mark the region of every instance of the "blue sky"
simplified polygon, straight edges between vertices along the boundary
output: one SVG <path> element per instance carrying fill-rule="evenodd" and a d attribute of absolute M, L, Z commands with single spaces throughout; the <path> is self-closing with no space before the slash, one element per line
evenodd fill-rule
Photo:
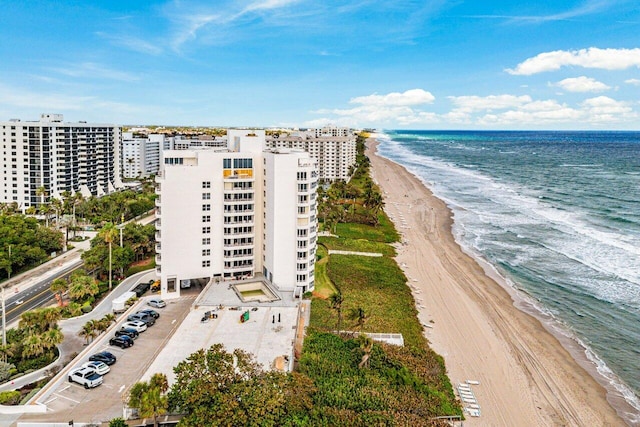
<path fill-rule="evenodd" d="M 65 119 L 130 124 L 226 126 L 314 126 L 333 124 L 356 127 L 438 129 L 640 129 L 640 9 L 637 0 L 555 0 L 521 1 L 367 0 L 323 1 L 289 0 L 207 1 L 3 1 L 0 23 L 0 119 L 36 120 L 41 112 L 64 113 Z"/>

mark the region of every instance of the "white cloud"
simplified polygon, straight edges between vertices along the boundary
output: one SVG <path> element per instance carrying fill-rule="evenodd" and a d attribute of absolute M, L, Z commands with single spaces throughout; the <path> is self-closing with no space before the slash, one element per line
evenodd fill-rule
<path fill-rule="evenodd" d="M 353 98 L 349 102 L 352 104 L 358 104 L 376 106 L 408 106 L 413 105 L 430 104 L 436 99 L 431 93 L 422 89 L 411 89 L 402 93 L 394 92 L 384 95 L 375 94 Z"/>
<path fill-rule="evenodd" d="M 591 122 L 604 123 L 618 122 L 637 118 L 638 114 L 634 112 L 632 108 L 628 103 L 620 101 L 604 96 L 598 96 L 600 97 L 591 98 L 584 101 L 580 104 L 583 110 L 589 117 Z"/>
<path fill-rule="evenodd" d="M 9 106 L 13 110 L 25 109 L 35 110 L 41 112 L 52 112 L 79 111 L 83 112 L 92 111 L 100 111 L 103 116 L 106 112 L 117 111 L 121 113 L 129 113 L 140 112 L 139 108 L 123 103 L 100 99 L 99 97 L 87 95 L 85 96 L 76 96 L 53 92 L 49 93 L 39 91 L 35 92 L 28 90 L 0 85 L 0 104 Z"/>
<path fill-rule="evenodd" d="M 573 78 L 567 78 L 556 83 L 555 85 L 567 91 L 572 92 L 596 92 L 605 91 L 611 89 L 611 87 L 603 83 L 591 78 L 584 76 Z"/>
<path fill-rule="evenodd" d="M 134 74 L 109 68 L 102 65 L 90 62 L 84 62 L 86 63 L 70 64 L 63 67 L 53 67 L 49 70 L 71 77 L 108 79 L 129 82 L 141 80 L 139 76 Z"/>
<path fill-rule="evenodd" d="M 117 45 L 122 46 L 134 51 L 152 55 L 158 55 L 162 53 L 164 49 L 160 46 L 132 36 L 126 35 L 114 35 L 102 32 L 96 32 L 97 35 L 106 39 Z"/>
<path fill-rule="evenodd" d="M 243 13 L 260 10 L 267 10 L 279 8 L 287 6 L 294 3 L 298 2 L 300 0 L 265 0 L 261 1 L 257 1 L 247 6 L 242 12 Z"/>
<path fill-rule="evenodd" d="M 518 75 L 530 75 L 538 73 L 557 70 L 564 66 L 578 66 L 586 68 L 593 68 L 611 70 L 619 70 L 634 67 L 640 68 L 640 48 L 628 49 L 603 49 L 593 47 L 586 49 L 567 51 L 561 50 L 541 53 L 534 57 L 526 59 L 525 61 L 517 65 L 515 69 L 505 69 L 509 74 Z"/>
<path fill-rule="evenodd" d="M 628 79 L 624 81 L 625 83 L 633 85 L 640 86 L 640 79 L 639 79 L 631 78 L 633 79 Z"/>
<path fill-rule="evenodd" d="M 357 104 L 353 108 L 345 109 L 324 109 L 313 112 L 317 114 L 339 116 L 338 120 L 327 118 L 317 120 L 323 121 L 344 123 L 350 126 L 375 123 L 380 124 L 398 124 L 404 126 L 416 124 L 427 124 L 439 121 L 437 114 L 423 111 L 416 107 L 423 105 L 430 104 L 436 99 L 431 93 L 422 89 L 412 89 L 404 92 L 393 92 L 386 94 L 375 94 L 357 97 L 350 99 L 349 104 Z M 316 121 L 306 123 L 316 123 Z"/>
<path fill-rule="evenodd" d="M 526 103 L 531 102 L 531 97 L 527 95 L 519 96 L 504 94 L 502 95 L 492 95 L 483 97 L 477 96 L 450 96 L 449 98 L 457 108 L 455 109 L 461 112 L 469 112 L 487 110 L 493 110 L 510 108 L 519 106 Z"/>
<path fill-rule="evenodd" d="M 616 100 L 606 96 L 590 98 L 576 104 L 572 104 L 554 99 L 533 99 L 528 95 L 517 95 L 505 94 L 482 96 L 448 96 L 454 108 L 444 112 L 426 111 L 420 105 L 431 103 L 431 94 L 419 88 L 404 93 L 376 94 L 352 98 L 349 102 L 356 105 L 351 108 L 339 109 L 323 109 L 313 112 L 323 117 L 305 123 L 307 126 L 337 123 L 347 126 L 395 127 L 456 127 L 517 128 L 569 128 L 573 129 L 599 127 L 613 125 L 622 128 L 635 125 L 639 116 L 633 109 L 632 103 Z"/>

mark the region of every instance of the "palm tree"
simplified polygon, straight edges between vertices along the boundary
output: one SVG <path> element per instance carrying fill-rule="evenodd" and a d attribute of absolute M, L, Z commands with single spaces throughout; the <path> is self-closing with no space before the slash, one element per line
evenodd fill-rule
<path fill-rule="evenodd" d="M 43 345 L 43 350 L 48 350 L 53 348 L 59 344 L 64 340 L 64 336 L 60 328 L 56 324 L 56 327 L 50 329 L 42 335 Z"/>
<path fill-rule="evenodd" d="M 38 356 L 44 353 L 45 346 L 45 342 L 43 334 L 30 334 L 26 336 L 23 342 L 23 347 L 22 354 L 23 358 L 29 358 Z"/>
<path fill-rule="evenodd" d="M 363 334 L 358 337 L 358 341 L 360 342 L 360 348 L 363 352 L 362 356 L 361 361 L 358 365 L 359 369 L 369 365 L 369 359 L 374 346 L 374 342 L 372 338 L 365 334 Z"/>
<path fill-rule="evenodd" d="M 155 373 L 148 382 L 138 382 L 132 386 L 128 402 L 129 406 L 138 409 L 140 417 L 153 417 L 154 421 L 154 427 L 158 426 L 157 417 L 167 412 L 168 400 L 166 394 L 169 388 L 166 375 L 161 373 Z"/>
<path fill-rule="evenodd" d="M 67 290 L 69 286 L 68 282 L 64 279 L 60 278 L 53 280 L 50 287 L 50 291 L 54 294 L 56 294 L 59 296 L 59 300 L 60 306 L 62 303 L 62 297 L 63 293 Z"/>
<path fill-rule="evenodd" d="M 58 307 L 49 307 L 41 309 L 42 320 L 45 325 L 43 328 L 46 331 L 51 330 L 57 328 L 57 323 L 62 317 L 62 313 Z"/>
<path fill-rule="evenodd" d="M 103 239 L 108 245 L 109 249 L 109 290 L 112 291 L 112 245 L 113 241 L 117 238 L 118 233 L 117 229 L 112 222 L 108 222 L 101 228 L 100 235 Z"/>
<path fill-rule="evenodd" d="M 96 332 L 91 322 L 87 322 L 82 328 L 78 334 L 78 335 L 82 337 L 86 340 L 86 344 L 89 344 L 91 339 L 92 340 L 97 336 Z"/>
<path fill-rule="evenodd" d="M 339 334 L 341 330 L 342 314 L 341 306 L 344 300 L 343 295 L 339 292 L 334 292 L 329 298 L 332 309 L 336 310 L 338 318 L 337 323 L 337 330 Z"/>
<path fill-rule="evenodd" d="M 63 209 L 63 204 L 62 200 L 58 199 L 59 198 L 52 197 L 50 201 L 51 206 L 55 212 L 56 218 L 56 228 L 59 228 L 60 224 L 60 223 L 59 219 L 62 213 Z"/>
<path fill-rule="evenodd" d="M 116 321 L 116 316 L 112 313 L 107 313 L 102 319 L 109 325 L 110 325 Z"/>
<path fill-rule="evenodd" d="M 15 346 L 12 344 L 9 344 L 5 345 L 0 345 L 0 354 L 2 358 L 2 361 L 6 363 L 7 362 L 7 358 L 13 356 L 15 352 Z"/>
<path fill-rule="evenodd" d="M 355 323 L 354 327 L 361 331 L 365 323 L 368 318 L 365 311 L 362 307 L 356 307 L 358 308 L 351 309 L 349 313 L 349 320 L 351 320 L 355 321 Z"/>
<path fill-rule="evenodd" d="M 87 276 L 81 275 L 83 276 L 77 276 L 72 279 L 72 282 L 69 288 L 69 295 L 72 299 L 77 301 L 81 300 L 86 297 L 96 295 L 99 291 L 99 287 L 93 278 Z"/>

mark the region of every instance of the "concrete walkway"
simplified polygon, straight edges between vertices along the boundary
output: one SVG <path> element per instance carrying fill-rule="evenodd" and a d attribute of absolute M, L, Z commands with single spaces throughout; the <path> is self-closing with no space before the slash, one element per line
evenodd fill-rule
<path fill-rule="evenodd" d="M 338 255 L 355 255 L 359 256 L 378 257 L 382 257 L 383 255 L 382 253 L 368 252 L 345 251 L 340 250 L 330 250 L 328 251 L 329 255 L 335 254 Z"/>

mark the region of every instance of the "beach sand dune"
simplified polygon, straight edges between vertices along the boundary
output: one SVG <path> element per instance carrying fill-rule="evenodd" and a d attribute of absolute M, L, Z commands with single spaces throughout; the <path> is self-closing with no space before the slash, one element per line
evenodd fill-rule
<path fill-rule="evenodd" d="M 478 262 L 463 252 L 451 234 L 451 210 L 402 166 L 375 154 L 376 140 L 368 139 L 367 154 L 371 161 L 373 177 L 383 192 L 388 213 L 403 236 L 397 258 L 398 264 L 404 269 L 414 293 L 421 323 L 426 324 L 425 333 L 435 351 L 444 356 L 450 379 L 454 385 L 470 379 L 478 381 L 480 385 L 473 385 L 473 392 L 481 408 L 481 417 L 466 420 L 464 425 L 477 426 L 620 426 L 625 424 L 606 400 L 605 390 L 576 362 L 555 337 L 546 330 L 538 320 L 515 307 L 511 296 L 504 287 L 488 276 Z"/>

